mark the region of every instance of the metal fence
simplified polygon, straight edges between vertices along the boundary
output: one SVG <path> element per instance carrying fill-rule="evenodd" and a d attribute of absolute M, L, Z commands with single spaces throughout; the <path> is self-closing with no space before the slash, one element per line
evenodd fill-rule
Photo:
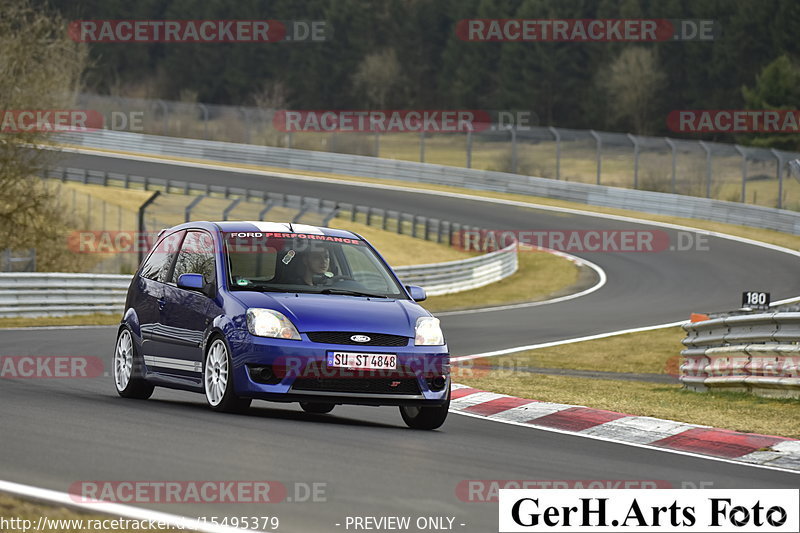
<path fill-rule="evenodd" d="M 464 231 L 473 231 L 480 228 L 415 214 L 310 197 L 113 173 L 65 168 L 44 169 L 41 178 L 65 184 L 74 183 L 126 188 L 141 193 L 138 213 L 128 209 L 125 217 L 106 217 L 106 202 L 76 196 L 74 188 L 66 194 L 72 201 L 72 212 L 84 212 L 78 207 L 85 207 L 86 213 L 78 217 L 85 223 L 84 230 L 73 232 L 75 238 L 66 237 L 73 252 L 87 254 L 97 258 L 92 268 L 94 272 L 116 273 L 126 270 L 131 274 L 140 262 L 140 252 L 146 251 L 132 245 L 125 249 L 113 249 L 118 233 L 129 233 L 126 243 L 139 243 L 142 236 L 152 239 L 161 229 L 192 220 L 280 220 L 325 226 L 338 217 L 395 233 L 460 248 Z M 516 244 L 499 251 L 463 260 L 428 265 L 396 267 L 400 276 L 409 283 L 422 285 L 433 296 L 477 288 L 512 275 L 518 268 Z M 122 227 L 123 220 L 137 221 L 126 228 Z"/>
<path fill-rule="evenodd" d="M 36 250 L 34 249 L 21 250 L 17 250 L 5 249 L 0 252 L 0 272 L 36 272 Z"/>
<path fill-rule="evenodd" d="M 687 336 L 682 342 L 687 348 L 681 352 L 685 359 L 681 367 L 680 379 L 686 388 L 694 391 L 723 390 L 738 392 L 749 392 L 758 396 L 800 398 L 800 320 L 800 312 L 770 312 L 765 313 L 728 316 L 684 324 Z"/>
<path fill-rule="evenodd" d="M 641 190 L 628 189 L 526 176 L 509 173 L 336 153 L 319 152 L 262 146 L 101 130 L 93 132 L 76 132 L 59 134 L 55 139 L 73 145 L 226 162 L 275 168 L 378 178 L 454 186 L 472 189 L 514 193 L 569 201 L 583 204 L 632 210 L 657 214 L 716 221 L 800 234 L 800 212 L 720 200 Z"/>
<path fill-rule="evenodd" d="M 800 185 L 794 180 L 785 180 L 788 161 L 800 157 L 798 153 L 729 144 L 598 131 L 532 126 L 508 127 L 496 124 L 486 130 L 463 133 L 398 133 L 394 134 L 323 132 L 285 133 L 272 124 L 277 110 L 243 106 L 224 106 L 200 103 L 127 98 L 82 94 L 77 105 L 101 112 L 108 118 L 108 127 L 152 134 L 377 157 L 503 172 L 561 180 L 703 197 L 773 207 L 800 210 Z"/>

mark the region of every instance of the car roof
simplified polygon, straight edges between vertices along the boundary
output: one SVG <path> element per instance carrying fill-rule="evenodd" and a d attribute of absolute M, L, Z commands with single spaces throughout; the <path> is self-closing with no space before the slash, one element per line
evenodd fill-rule
<path fill-rule="evenodd" d="M 245 221 L 197 221 L 182 224 L 168 229 L 169 232 L 184 229 L 204 229 L 210 231 L 220 231 L 224 233 L 246 233 L 250 232 L 273 233 L 287 233 L 308 234 L 361 239 L 358 235 L 345 230 L 310 225 L 285 222 Z"/>

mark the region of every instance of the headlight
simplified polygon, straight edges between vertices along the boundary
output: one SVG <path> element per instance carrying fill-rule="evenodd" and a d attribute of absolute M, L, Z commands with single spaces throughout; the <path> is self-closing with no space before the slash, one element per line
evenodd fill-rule
<path fill-rule="evenodd" d="M 295 340 L 302 340 L 295 326 L 281 313 L 273 310 L 257 308 L 249 308 L 246 313 L 248 330 L 252 334 L 256 336 Z"/>
<path fill-rule="evenodd" d="M 440 327 L 440 323 L 439 319 L 432 317 L 419 317 L 417 320 L 415 330 L 415 345 L 444 345 L 444 337 Z"/>

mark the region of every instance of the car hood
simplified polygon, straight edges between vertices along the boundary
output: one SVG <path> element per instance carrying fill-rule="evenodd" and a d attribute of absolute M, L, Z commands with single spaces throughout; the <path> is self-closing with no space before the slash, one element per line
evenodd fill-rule
<path fill-rule="evenodd" d="M 413 337 L 417 317 L 430 315 L 414 301 L 339 295 L 330 295 L 295 293 L 264 293 L 245 291 L 236 291 L 235 296 L 247 307 L 258 307 L 272 309 L 280 312 L 290 319 L 301 333 L 317 331 L 341 331 L 365 333 L 381 333 Z"/>

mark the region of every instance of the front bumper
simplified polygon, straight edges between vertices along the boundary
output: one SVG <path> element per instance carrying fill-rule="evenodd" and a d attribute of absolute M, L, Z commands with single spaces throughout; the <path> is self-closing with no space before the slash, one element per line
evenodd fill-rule
<path fill-rule="evenodd" d="M 257 337 L 244 332 L 231 340 L 234 385 L 237 396 L 275 401 L 294 402 L 300 401 L 368 405 L 402 405 L 433 406 L 440 405 L 448 401 L 450 384 L 449 369 L 449 355 L 447 346 L 417 346 L 411 345 L 398 347 L 346 345 L 311 342 L 304 333 L 301 341 L 295 341 Z M 397 356 L 397 370 L 377 370 L 373 371 L 327 368 L 328 354 L 335 351 L 377 354 L 393 354 Z"/>

